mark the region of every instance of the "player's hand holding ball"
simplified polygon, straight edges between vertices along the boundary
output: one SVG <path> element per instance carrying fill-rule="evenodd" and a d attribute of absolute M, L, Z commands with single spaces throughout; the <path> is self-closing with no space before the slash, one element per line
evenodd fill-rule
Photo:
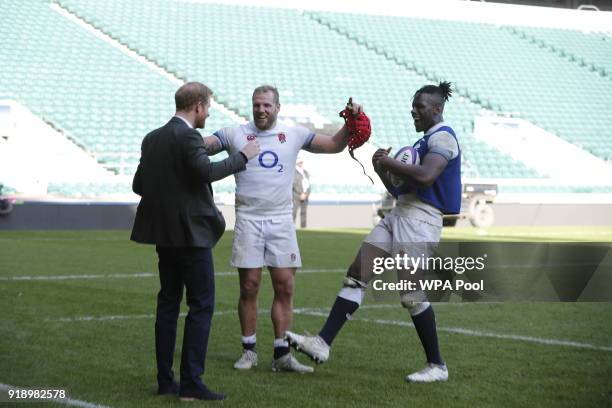
<path fill-rule="evenodd" d="M 260 153 L 260 146 L 258 141 L 256 140 L 252 140 L 247 143 L 241 150 L 241 151 L 249 160 L 254 157 Z"/>
<path fill-rule="evenodd" d="M 372 158 L 372 163 L 374 168 L 377 173 L 383 170 L 381 165 L 380 164 L 380 160 L 388 156 L 392 148 L 393 147 L 390 147 L 386 149 L 379 148 L 374 154 Z"/>
<path fill-rule="evenodd" d="M 399 162 L 404 165 L 420 165 L 420 157 L 417 150 L 411 146 L 405 146 L 398 150 L 393 159 Z M 399 193 L 409 193 L 414 191 L 414 185 L 406 180 L 405 177 L 401 177 L 389 171 L 387 172 L 388 176 L 392 186 L 399 189 Z"/>

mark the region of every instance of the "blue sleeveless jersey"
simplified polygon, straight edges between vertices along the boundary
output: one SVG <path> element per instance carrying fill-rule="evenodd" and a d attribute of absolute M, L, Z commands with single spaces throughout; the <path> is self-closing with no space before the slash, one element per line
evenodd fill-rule
<path fill-rule="evenodd" d="M 431 186 L 424 188 L 418 188 L 417 195 L 422 201 L 431 205 L 437 208 L 444 214 L 459 214 L 461 205 L 461 149 L 459 149 L 459 153 L 457 157 L 450 160 L 443 171 Z M 417 150 L 421 159 L 429 152 L 428 141 L 431 136 L 441 131 L 445 131 L 451 134 L 455 139 L 459 145 L 457 138 L 453 129 L 447 126 L 443 126 L 430 134 L 426 135 L 414 144 L 415 149 Z"/>

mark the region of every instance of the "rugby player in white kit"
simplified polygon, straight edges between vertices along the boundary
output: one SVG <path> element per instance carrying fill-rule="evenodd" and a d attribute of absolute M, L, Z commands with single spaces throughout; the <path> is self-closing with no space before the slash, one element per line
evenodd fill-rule
<path fill-rule="evenodd" d="M 292 326 L 294 274 L 301 265 L 301 261 L 292 214 L 292 184 L 298 152 L 302 149 L 315 153 L 337 153 L 343 151 L 348 142 L 349 133 L 345 125 L 333 136 L 316 134 L 302 126 L 289 126 L 276 122 L 280 108 L 278 89 L 267 84 L 255 89 L 252 96 L 253 121 L 240 126 L 221 129 L 203 140 L 210 155 L 224 150 L 231 154 L 238 151 L 251 140 L 256 140 L 260 146 L 260 153 L 257 159 L 247 161 L 247 170 L 235 174 L 236 188 L 235 202 L 236 218 L 231 264 L 238 269 L 240 281 L 240 293 L 238 309 L 242 333 L 243 354 L 234 365 L 235 369 L 247 370 L 257 365 L 258 361 L 256 347 L 257 297 L 260 285 L 263 267 L 267 266 L 271 276 L 274 292 L 271 314 L 275 334 L 272 371 L 314 372 L 314 368 L 299 363 L 291 353 L 283 334 Z M 358 104 L 352 103 L 353 114 L 357 114 L 362 110 Z"/>

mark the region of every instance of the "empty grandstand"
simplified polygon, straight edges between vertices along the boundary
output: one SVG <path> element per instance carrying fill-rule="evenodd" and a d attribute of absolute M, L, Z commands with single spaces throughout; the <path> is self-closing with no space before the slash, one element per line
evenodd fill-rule
<path fill-rule="evenodd" d="M 606 12 L 559 11 L 559 27 L 531 22 L 534 18 L 500 20 L 499 11 L 514 10 L 526 14 L 530 7 L 453 2 L 436 16 L 422 1 L 390 11 L 382 1 L 379 9 L 352 7 L 341 1 L 334 7 L 316 1 L 308 7 L 279 6 L 275 1 L 245 6 L 238 2 L 158 0 L 44 0 L 30 1 L 6 0 L 0 3 L 3 24 L 0 28 L 0 106 L 12 107 L 12 113 L 0 115 L 10 121 L 32 114 L 46 123 L 46 131 L 30 130 L 2 136 L 0 156 L 19 158 L 22 166 L 3 160 L 0 180 L 25 196 L 136 200 L 129 190 L 143 135 L 165 122 L 173 110 L 171 95 L 180 83 L 191 80 L 205 81 L 213 89 L 215 102 L 205 133 L 249 119 L 251 89 L 265 82 L 279 87 L 285 118 L 327 130 L 339 125 L 338 112 L 350 95 L 363 103 L 373 122 L 374 136 L 360 158 L 367 163 L 374 148 L 411 144 L 417 139 L 409 115 L 411 94 L 423 84 L 444 79 L 453 81 L 457 96 L 447 107 L 445 117 L 458 130 L 464 154 L 463 178 L 498 184 L 500 194 L 612 193 L 611 105 L 607 99 L 612 92 L 612 35 L 600 22 L 612 20 Z M 372 186 L 349 159 L 311 157 L 314 202 L 372 201 L 384 190 L 379 183 Z M 28 146 L 52 139 L 52 133 L 77 152 L 68 156 L 49 149 L 47 161 L 27 156 Z M 214 185 L 220 200 L 230 204 L 234 186 L 232 179 Z M 501 138 L 512 119 L 528 123 L 511 136 Z M 544 165 L 515 146 L 539 150 Z M 482 119 L 504 125 L 477 129 L 476 123 Z M 567 177 L 569 158 L 578 170 L 575 177 Z M 564 27 L 565 15 L 573 17 L 572 27 Z"/>

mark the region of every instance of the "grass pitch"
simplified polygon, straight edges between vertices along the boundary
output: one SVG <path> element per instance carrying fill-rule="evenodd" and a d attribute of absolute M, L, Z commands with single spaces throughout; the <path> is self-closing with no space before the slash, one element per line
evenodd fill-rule
<path fill-rule="evenodd" d="M 435 304 L 442 352 L 451 372 L 449 382 L 441 384 L 406 384 L 405 375 L 424 366 L 424 356 L 407 312 L 397 304 L 378 304 L 369 298 L 336 339 L 329 362 L 316 368 L 314 375 L 277 374 L 270 371 L 273 338 L 269 312 L 272 296 L 270 281 L 266 274 L 260 291 L 258 334 L 259 368 L 249 372 L 236 372 L 231 366 L 241 353 L 238 317 L 235 311 L 239 281 L 229 264 L 232 233 L 227 232 L 215 250 L 217 295 L 216 309 L 204 379 L 211 388 L 229 394 L 224 406 L 345 407 L 395 406 L 512 407 L 600 407 L 612 405 L 612 303 L 543 303 Z M 155 298 L 159 285 L 156 273 L 156 257 L 153 247 L 130 243 L 128 231 L 88 232 L 0 232 L 0 383 L 22 387 L 67 389 L 71 398 L 114 407 L 159 407 L 181 405 L 176 398 L 155 396 L 154 325 Z M 317 273 L 297 273 L 293 330 L 317 332 L 338 291 L 344 269 L 351 262 L 366 230 L 299 231 L 304 268 Z M 480 232 L 470 229 L 449 229 L 444 232 L 445 239 L 612 241 L 612 228 L 499 229 Z M 61 406 L 56 403 L 19 403 L 18 406 Z M 175 369 L 178 373 L 181 339 L 179 334 Z M 303 362 L 309 361 L 302 355 L 297 356 Z"/>

